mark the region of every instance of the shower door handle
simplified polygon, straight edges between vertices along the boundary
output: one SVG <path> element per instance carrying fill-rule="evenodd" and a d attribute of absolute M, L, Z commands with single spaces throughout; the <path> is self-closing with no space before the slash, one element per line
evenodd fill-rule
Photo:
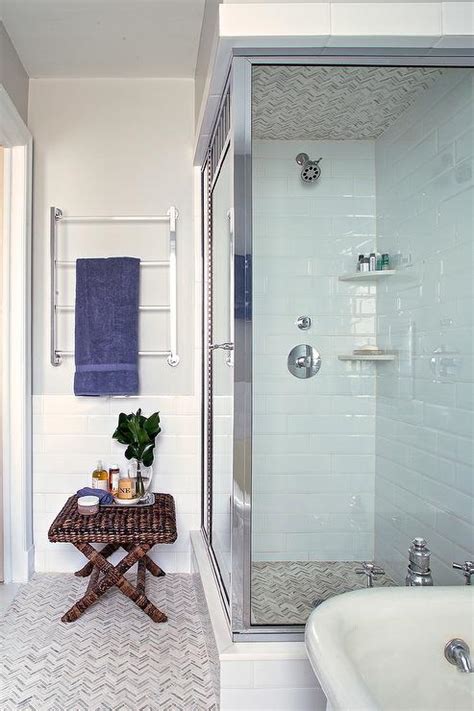
<path fill-rule="evenodd" d="M 235 250 L 234 243 L 234 209 L 230 208 L 227 214 L 229 234 L 229 312 L 228 316 L 229 320 L 228 328 L 229 338 L 229 343 L 233 344 L 234 340 L 234 309 L 235 287 L 234 262 L 235 261 L 234 254 Z M 233 350 L 233 345 L 227 354 L 226 365 L 229 367 L 233 367 L 234 363 Z"/>
<path fill-rule="evenodd" d="M 232 351 L 234 350 L 234 344 L 229 342 L 224 342 L 226 343 L 217 344 L 213 344 L 210 346 L 210 350 L 217 350 L 219 349 L 231 352 Z"/>

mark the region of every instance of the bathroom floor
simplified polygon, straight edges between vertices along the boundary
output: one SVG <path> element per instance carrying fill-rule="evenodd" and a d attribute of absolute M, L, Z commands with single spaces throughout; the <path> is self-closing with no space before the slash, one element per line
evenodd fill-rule
<path fill-rule="evenodd" d="M 280 561 L 278 562 L 255 562 L 252 566 L 252 623 L 257 624 L 305 624 L 310 613 L 319 603 L 337 594 L 365 587 L 365 577 L 354 572 L 361 564 L 357 562 L 311 561 Z M 387 574 L 375 581 L 375 586 L 392 586 L 396 584 Z"/>
<path fill-rule="evenodd" d="M 210 641 L 205 632 L 198 600 L 190 574 L 170 574 L 160 580 L 147 575 L 147 594 L 169 616 L 168 623 L 156 624 L 116 589 L 110 591 L 76 622 L 65 624 L 60 621 L 61 615 L 82 593 L 88 581 L 69 575 L 48 575 L 35 575 L 31 582 L 21 587 L 12 604 L 0 623 L 0 645 L 2 660 L 0 671 L 0 708 L 4 711 L 23 709 L 31 711 L 196 711 L 218 709 L 218 673 L 211 661 L 213 654 Z"/>

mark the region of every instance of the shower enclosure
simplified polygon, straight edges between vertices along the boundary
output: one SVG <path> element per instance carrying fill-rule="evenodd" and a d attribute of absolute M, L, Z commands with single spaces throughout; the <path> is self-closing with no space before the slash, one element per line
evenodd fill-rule
<path fill-rule="evenodd" d="M 299 638 L 310 610 L 330 596 L 367 585 L 367 563 L 375 565 L 374 585 L 404 585 L 408 546 L 415 536 L 425 537 L 432 551 L 434 584 L 462 584 L 463 578 L 451 567 L 474 556 L 473 441 L 473 197 L 474 111 L 473 70 L 459 61 L 442 67 L 423 59 L 391 60 L 391 65 L 377 66 L 377 59 L 241 58 L 234 59 L 202 174 L 204 287 L 203 532 L 235 639 Z M 372 258 L 373 271 L 358 271 L 359 256 Z"/>

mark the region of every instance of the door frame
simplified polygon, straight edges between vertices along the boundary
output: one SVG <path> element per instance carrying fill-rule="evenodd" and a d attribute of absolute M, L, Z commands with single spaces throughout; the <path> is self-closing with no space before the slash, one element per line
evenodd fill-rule
<path fill-rule="evenodd" d="M 3 476 L 4 582 L 25 582 L 31 577 L 34 567 L 32 488 L 32 406 L 31 371 L 31 244 L 32 182 L 32 136 L 5 89 L 0 84 L 0 142 L 4 148 L 4 211 L 2 268 L 3 272 L 2 366 L 2 413 L 3 435 L 2 460 Z"/>
<path fill-rule="evenodd" d="M 224 583 L 223 577 L 213 545 L 212 517 L 213 511 L 213 466 L 212 449 L 213 427 L 213 354 L 210 347 L 213 339 L 213 281 L 212 277 L 213 255 L 212 195 L 227 154 L 232 155 L 231 145 L 230 114 L 231 110 L 230 97 L 230 85 L 228 80 L 223 93 L 203 166 L 201 166 L 201 220 L 202 268 L 203 273 L 202 288 L 202 380 L 203 387 L 201 430 L 202 434 L 201 511 L 201 529 L 206 545 L 212 568 L 228 620 L 230 623 L 230 592 L 229 585 Z"/>

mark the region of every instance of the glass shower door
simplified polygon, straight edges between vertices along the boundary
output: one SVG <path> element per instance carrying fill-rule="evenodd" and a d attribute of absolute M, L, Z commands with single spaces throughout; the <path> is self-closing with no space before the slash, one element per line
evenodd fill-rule
<path fill-rule="evenodd" d="M 232 461 L 233 457 L 233 300 L 233 239 L 231 154 L 228 150 L 217 169 L 210 191 L 209 204 L 210 236 L 208 274 L 212 288 L 209 293 L 209 304 L 212 317 L 208 329 L 208 426 L 212 432 L 212 441 L 209 453 L 208 470 L 208 485 L 212 491 L 209 509 L 209 537 L 225 592 L 230 598 L 231 568 Z"/>

